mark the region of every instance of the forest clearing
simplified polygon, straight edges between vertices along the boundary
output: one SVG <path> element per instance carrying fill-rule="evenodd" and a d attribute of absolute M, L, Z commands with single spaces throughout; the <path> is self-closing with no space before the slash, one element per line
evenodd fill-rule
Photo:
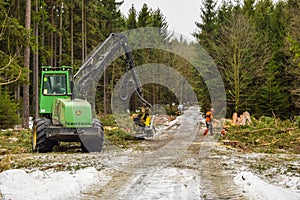
<path fill-rule="evenodd" d="M 1 167 L 7 167 L 5 171 L 0 174 L 0 187 L 3 199 L 17 199 L 46 197 L 50 199 L 149 199 L 157 198 L 162 199 L 172 198 L 189 199 L 214 199 L 218 198 L 243 199 L 298 199 L 300 195 L 300 185 L 299 178 L 300 172 L 299 153 L 297 148 L 265 145 L 273 142 L 273 136 L 268 139 L 248 133 L 251 142 L 246 142 L 244 133 L 228 130 L 226 136 L 216 133 L 214 137 L 202 135 L 204 128 L 198 123 L 202 118 L 197 107 L 190 107 L 180 116 L 160 128 L 155 137 L 148 140 L 130 140 L 124 133 L 128 140 L 117 141 L 116 145 L 112 144 L 113 141 L 105 140 L 105 146 L 102 153 L 82 153 L 79 144 L 72 146 L 68 143 L 55 149 L 54 152 L 45 154 L 30 153 L 30 138 L 26 132 L 28 138 L 18 137 L 20 133 L 1 133 L 2 142 L 6 139 L 7 148 L 6 155 L 1 156 Z M 224 145 L 222 142 L 233 138 L 239 141 L 239 146 Z M 279 137 L 278 143 L 286 143 L 287 138 Z M 260 139 L 261 143 L 253 144 L 254 138 Z M 58 188 L 65 187 L 69 188 L 62 191 Z M 114 129 L 115 133 L 120 135 L 119 130 Z M 300 143 L 295 141 L 299 148 Z M 20 148 L 24 153 L 20 154 Z M 24 187 L 22 183 L 29 186 Z M 2 149 L 2 154 L 6 152 Z M 36 182 L 35 186 L 30 186 Z M 5 144 L 1 143 L 2 148 Z"/>
<path fill-rule="evenodd" d="M 229 199 L 296 199 L 300 199 L 300 29 L 300 0 L 233 0 L 223 1 L 201 0 L 197 21 L 193 21 L 195 29 L 190 32 L 192 40 L 169 28 L 168 18 L 160 7 L 152 8 L 145 3 L 139 8 L 134 4 L 124 13 L 120 8 L 125 1 L 109 0 L 72 1 L 18 0 L 0 1 L 0 199 L 8 200 L 29 199 Z M 183 17 L 190 11 L 181 8 L 175 13 Z"/>

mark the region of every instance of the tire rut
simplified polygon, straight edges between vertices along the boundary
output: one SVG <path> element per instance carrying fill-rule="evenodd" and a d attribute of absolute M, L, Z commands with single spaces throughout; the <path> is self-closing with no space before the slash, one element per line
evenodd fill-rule
<path fill-rule="evenodd" d="M 136 154 L 127 156 L 132 161 L 123 166 L 123 169 L 111 170 L 107 174 L 113 178 L 104 186 L 94 185 L 89 191 L 82 195 L 82 200 L 93 199 L 153 199 L 245 199 L 238 187 L 234 182 L 232 172 L 224 169 L 220 156 L 214 150 L 216 143 L 213 138 L 208 136 L 203 137 L 201 133 L 203 130 L 197 127 L 197 121 L 199 117 L 193 109 L 190 113 L 186 113 L 182 121 L 181 125 L 174 129 L 168 131 L 156 141 L 146 141 L 143 148 L 147 151 Z M 170 135 L 168 139 L 167 135 Z"/>
<path fill-rule="evenodd" d="M 227 200 L 225 199 L 242 200 L 247 199 L 241 192 L 238 185 L 235 184 L 234 179 L 234 172 L 224 168 L 224 162 L 221 157 L 221 156 L 217 154 L 214 150 L 218 143 L 214 141 L 213 137 L 208 136 L 204 137 L 201 135 L 199 135 L 198 143 L 199 145 L 198 157 L 200 162 L 199 167 L 199 172 L 201 179 L 201 190 L 203 194 L 203 199 L 214 199 Z"/>
<path fill-rule="evenodd" d="M 115 195 L 119 192 L 120 188 L 122 188 L 131 177 L 131 175 L 127 173 L 121 172 L 115 172 L 111 173 L 111 180 L 104 186 L 102 186 L 98 184 L 96 184 L 90 188 L 89 189 L 89 190 L 82 194 L 81 198 L 79 199 L 84 200 L 99 199 L 101 196 L 101 199 L 105 200 L 108 199 L 112 200 L 113 199 L 118 199 Z"/>

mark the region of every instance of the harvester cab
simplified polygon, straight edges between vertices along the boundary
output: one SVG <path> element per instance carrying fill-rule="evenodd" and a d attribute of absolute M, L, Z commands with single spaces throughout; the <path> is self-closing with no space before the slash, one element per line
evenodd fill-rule
<path fill-rule="evenodd" d="M 71 79 L 72 75 L 72 68 L 70 67 L 65 66 L 54 68 L 55 67 L 44 66 L 46 67 L 42 67 L 41 82 L 40 94 L 39 98 L 40 102 L 40 106 L 39 111 L 42 115 L 50 117 L 52 113 L 52 104 L 54 100 L 55 99 L 60 98 L 67 99 L 71 97 L 72 95 L 71 85 L 72 81 Z"/>

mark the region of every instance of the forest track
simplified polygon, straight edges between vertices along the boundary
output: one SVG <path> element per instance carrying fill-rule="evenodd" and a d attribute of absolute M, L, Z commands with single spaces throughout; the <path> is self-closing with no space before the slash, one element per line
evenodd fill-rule
<path fill-rule="evenodd" d="M 120 160 L 115 156 L 116 166 L 112 160 L 112 166 L 107 166 L 106 173 L 113 178 L 103 186 L 95 185 L 82 195 L 81 199 L 130 199 L 245 199 L 238 189 L 238 187 L 234 184 L 233 175 L 225 171 L 216 152 L 214 150 L 216 143 L 213 137 L 209 136 L 205 137 L 201 135 L 203 128 L 198 128 L 199 112 L 199 107 L 192 107 L 185 111 L 180 118 L 180 125 L 158 136 L 152 140 L 143 142 L 139 148 L 143 151 L 129 153 L 124 157 L 131 161 L 121 164 Z"/>

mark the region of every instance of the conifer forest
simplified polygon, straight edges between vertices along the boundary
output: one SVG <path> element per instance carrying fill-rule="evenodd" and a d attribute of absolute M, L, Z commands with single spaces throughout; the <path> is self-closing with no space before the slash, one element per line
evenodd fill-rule
<path fill-rule="evenodd" d="M 172 32 L 168 31 L 168 24 L 165 14 L 158 8 L 151 8 L 146 4 L 139 10 L 133 6 L 125 13 L 121 13 L 120 8 L 123 2 L 119 0 L 72 0 L 68 1 L 60 0 L 0 0 L 0 128 L 9 128 L 19 124 L 28 129 L 29 115 L 36 119 L 39 110 L 38 103 L 41 66 L 48 66 L 56 67 L 65 66 L 73 66 L 75 73 L 92 50 L 104 41 L 110 34 L 145 27 L 158 27 L 168 42 L 179 43 L 187 42 L 181 38 L 170 37 Z M 292 0 L 229 0 L 218 3 L 212 0 L 198 0 L 202 2 L 199 8 L 199 19 L 194 22 L 196 30 L 192 35 L 195 39 L 195 43 L 200 44 L 213 59 L 222 77 L 226 91 L 227 117 L 231 118 L 232 114 L 247 111 L 254 117 L 266 116 L 292 120 L 299 115 L 300 103 L 300 0 Z M 199 104 L 203 110 L 211 107 L 208 92 L 205 83 L 199 75 L 194 72 L 192 67 L 184 67 L 189 64 L 179 58 L 161 50 L 153 50 L 146 49 L 132 52 L 137 65 L 147 63 L 160 63 L 173 68 L 187 76 L 199 100 Z M 111 96 L 114 86 L 125 71 L 124 65 L 120 58 L 110 65 L 99 82 L 95 102 L 97 112 L 104 116 L 111 113 Z M 154 84 L 143 85 L 144 97 L 152 104 L 169 105 L 181 103 L 172 93 L 162 86 Z M 133 99 L 132 108 L 136 108 L 137 104 Z"/>

